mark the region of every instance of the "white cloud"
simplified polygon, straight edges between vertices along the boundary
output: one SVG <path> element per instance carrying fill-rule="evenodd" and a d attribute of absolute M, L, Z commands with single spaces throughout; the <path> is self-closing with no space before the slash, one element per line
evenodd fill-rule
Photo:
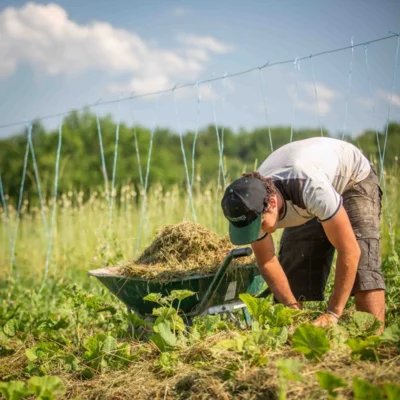
<path fill-rule="evenodd" d="M 331 111 L 332 107 L 332 102 L 339 96 L 337 92 L 332 89 L 321 83 L 316 82 L 314 88 L 314 83 L 305 81 L 306 82 L 300 82 L 298 85 L 297 101 L 296 106 L 298 108 L 314 114 L 318 114 L 318 110 L 321 116 L 325 116 Z M 295 85 L 290 85 L 287 91 L 290 97 L 294 99 Z M 318 102 L 318 109 L 316 99 L 315 92 L 317 92 Z"/>
<path fill-rule="evenodd" d="M 227 53 L 233 51 L 233 46 L 225 44 L 210 36 L 205 36 L 183 35 L 178 35 L 177 40 L 183 44 L 190 46 L 194 48 L 199 48 L 213 52 L 222 54 Z"/>
<path fill-rule="evenodd" d="M 309 112 L 313 114 L 318 114 L 318 110 L 319 108 L 319 112 L 321 116 L 325 116 L 326 115 L 330 112 L 331 108 L 330 104 L 326 102 L 322 101 L 318 102 L 318 109 L 317 107 L 316 103 L 314 104 L 303 101 L 298 101 L 296 106 L 298 107 L 296 108 Z"/>
<path fill-rule="evenodd" d="M 226 53 L 230 47 L 212 37 L 180 36 L 181 47 L 174 49 L 161 49 L 144 41 L 141 37 L 133 32 L 117 28 L 105 22 L 93 22 L 89 24 L 79 24 L 70 19 L 66 11 L 57 4 L 43 4 L 28 3 L 21 8 L 7 7 L 0 14 L 0 76 L 6 77 L 12 74 L 20 64 L 24 63 L 29 65 L 42 73 L 50 75 L 70 75 L 96 69 L 104 70 L 112 76 L 130 76 L 126 85 L 110 83 L 109 87 L 118 90 L 144 92 L 168 88 L 179 82 L 198 78 L 209 60 L 212 53 Z"/>
<path fill-rule="evenodd" d="M 209 60 L 209 54 L 207 51 L 207 50 L 199 48 L 189 48 L 184 51 L 186 55 L 190 58 L 201 61 L 205 62 Z"/>
<path fill-rule="evenodd" d="M 393 93 L 393 94 L 387 92 L 383 90 L 379 90 L 376 92 L 378 97 L 385 100 L 389 103 L 391 101 L 393 106 L 400 108 L 400 97 Z"/>

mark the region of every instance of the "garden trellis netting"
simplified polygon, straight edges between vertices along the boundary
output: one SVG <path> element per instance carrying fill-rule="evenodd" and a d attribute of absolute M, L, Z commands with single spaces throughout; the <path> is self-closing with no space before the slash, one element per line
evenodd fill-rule
<path fill-rule="evenodd" d="M 140 160 L 141 154 L 135 130 L 134 134 L 135 154 L 139 171 L 141 189 L 141 209 L 136 240 L 136 252 L 141 246 L 142 232 L 145 228 L 148 211 L 147 197 L 149 188 L 149 176 L 152 165 L 153 140 L 159 121 L 159 100 L 161 95 L 171 94 L 175 118 L 175 125 L 179 138 L 185 174 L 188 210 L 194 223 L 198 221 L 192 190 L 195 178 L 196 141 L 198 137 L 202 103 L 201 89 L 207 87 L 212 93 L 214 89 L 213 84 L 222 80 L 223 88 L 220 106 L 223 111 L 227 95 L 227 87 L 230 80 L 234 80 L 238 76 L 256 72 L 259 80 L 258 86 L 253 89 L 261 93 L 266 125 L 268 129 L 268 139 L 270 151 L 274 150 L 268 107 L 270 95 L 265 84 L 265 75 L 270 67 L 292 63 L 295 76 L 294 94 L 292 98 L 290 140 L 296 140 L 295 129 L 298 100 L 299 81 L 303 66 L 308 62 L 312 73 L 312 79 L 319 124 L 320 134 L 323 135 L 321 106 L 316 83 L 316 72 L 313 60 L 318 57 L 350 50 L 351 54 L 349 64 L 347 88 L 344 98 L 344 114 L 342 138 L 345 138 L 348 116 L 351 111 L 349 104 L 352 94 L 352 81 L 354 77 L 354 55 L 357 48 L 363 50 L 367 81 L 379 157 L 380 180 L 384 192 L 391 245 L 394 252 L 394 237 L 386 188 L 386 182 L 383 168 L 388 144 L 388 130 L 391 117 L 393 98 L 395 92 L 400 40 L 399 34 L 390 32 L 387 36 L 356 44 L 351 38 L 351 45 L 282 61 L 269 61 L 260 66 L 237 72 L 190 83 L 178 84 L 171 88 L 149 93 L 137 94 L 108 101 L 99 101 L 88 107 L 95 110 L 100 151 L 100 168 L 104 178 L 104 184 L 108 208 L 108 226 L 113 225 L 114 193 L 118 181 L 117 170 L 121 118 L 117 118 L 114 147 L 113 162 L 111 166 L 106 163 L 102 138 L 102 128 L 97 107 L 128 102 L 151 97 L 154 101 L 149 147 L 147 151 L 145 169 L 142 171 Z M 45 261 L 42 280 L 44 284 L 51 268 L 51 259 L 57 209 L 58 188 L 62 158 L 63 132 L 63 121 L 70 112 L 44 116 L 30 121 L 20 121 L 10 124 L 0 125 L 0 129 L 26 125 L 26 144 L 24 156 L 22 160 L 22 174 L 20 183 L 15 217 L 7 213 L 7 190 L 0 170 L 0 194 L 8 240 L 10 257 L 9 274 L 13 276 L 18 273 L 18 256 L 16 252 L 16 244 L 18 240 L 19 228 L 29 156 L 32 161 L 34 178 L 37 188 L 45 238 L 47 243 L 45 251 Z M 371 45 L 376 45 L 389 40 L 397 40 L 394 53 L 383 146 L 381 146 L 375 116 L 375 103 L 372 86 L 371 71 L 368 50 Z M 53 202 L 50 210 L 46 210 L 41 185 L 41 180 L 32 135 L 34 121 L 42 121 L 58 117 L 58 137 L 54 171 L 54 178 L 52 192 Z M 184 137 L 177 97 L 179 90 L 192 89 L 196 95 L 196 103 L 194 139 L 190 159 L 184 146 Z M 216 168 L 217 187 L 214 212 L 216 216 L 219 211 L 219 198 L 226 183 L 226 174 L 224 160 L 224 127 L 217 112 L 216 98 L 211 96 L 210 101 L 212 109 L 218 153 L 218 164 Z"/>

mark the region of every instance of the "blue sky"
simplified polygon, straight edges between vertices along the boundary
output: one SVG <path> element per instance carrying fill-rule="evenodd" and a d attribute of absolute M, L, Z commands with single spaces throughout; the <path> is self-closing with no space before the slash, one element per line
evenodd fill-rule
<path fill-rule="evenodd" d="M 33 2 L 1 0 L 0 8 L 0 125 L 58 113 L 103 101 L 170 88 L 177 84 L 198 81 L 263 65 L 268 62 L 292 59 L 350 45 L 352 37 L 355 44 L 388 35 L 388 30 L 400 33 L 400 1 L 362 0 L 230 1 L 138 1 L 118 0 Z M 351 49 L 301 61 L 296 67 L 293 62 L 262 69 L 262 79 L 258 70 L 244 75 L 188 88 L 175 90 L 175 100 L 172 92 L 158 96 L 158 110 L 155 114 L 156 96 L 91 107 L 101 114 L 110 113 L 128 123 L 135 121 L 149 127 L 154 124 L 178 129 L 177 113 L 182 130 L 192 129 L 217 121 L 238 130 L 242 127 L 248 129 L 265 125 L 293 125 L 297 128 L 322 126 L 334 134 L 341 135 L 344 129 L 354 135 L 375 126 L 382 130 L 387 118 L 397 43 L 397 37 L 368 46 L 371 92 L 369 87 L 364 48 L 354 48 L 350 92 L 348 97 L 349 70 L 352 57 Z M 391 119 L 400 121 L 400 65 L 398 65 L 391 109 Z M 23 128 L 23 125 L 0 129 L 0 137 L 5 137 Z M 43 122 L 50 127 L 55 127 L 60 118 L 50 118 Z"/>

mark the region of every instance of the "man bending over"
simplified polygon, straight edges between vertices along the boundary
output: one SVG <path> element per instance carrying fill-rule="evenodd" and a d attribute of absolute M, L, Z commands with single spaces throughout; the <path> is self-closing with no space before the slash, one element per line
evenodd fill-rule
<path fill-rule="evenodd" d="M 333 292 L 329 300 L 326 312 L 313 322 L 317 326 L 326 326 L 339 321 L 350 295 L 354 295 L 357 310 L 372 313 L 379 321 L 384 322 L 385 313 L 384 280 L 380 268 L 380 235 L 381 191 L 376 173 L 362 153 L 353 145 L 337 139 L 321 137 L 292 142 L 276 150 L 262 163 L 257 172 L 247 173 L 227 187 L 221 203 L 225 217 L 229 220 L 229 232 L 232 243 L 238 245 L 251 244 L 261 273 L 276 299 L 281 303 L 294 308 L 299 308 L 299 301 L 322 301 L 335 249 L 337 250 L 337 258 Z M 271 233 L 279 228 L 284 228 L 280 245 L 279 258 L 276 257 Z"/>

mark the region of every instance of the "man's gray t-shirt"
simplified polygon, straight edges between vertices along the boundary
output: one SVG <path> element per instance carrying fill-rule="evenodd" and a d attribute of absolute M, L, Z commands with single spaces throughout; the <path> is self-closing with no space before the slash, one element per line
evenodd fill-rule
<path fill-rule="evenodd" d="M 301 225 L 314 217 L 322 222 L 331 219 L 338 211 L 342 203 L 341 196 L 345 190 L 364 179 L 369 175 L 371 167 L 369 161 L 354 145 L 337 139 L 318 137 L 290 143 L 273 152 L 261 165 L 257 171 L 263 176 L 271 178 L 284 199 L 284 210 L 276 227 L 281 228 Z"/>

